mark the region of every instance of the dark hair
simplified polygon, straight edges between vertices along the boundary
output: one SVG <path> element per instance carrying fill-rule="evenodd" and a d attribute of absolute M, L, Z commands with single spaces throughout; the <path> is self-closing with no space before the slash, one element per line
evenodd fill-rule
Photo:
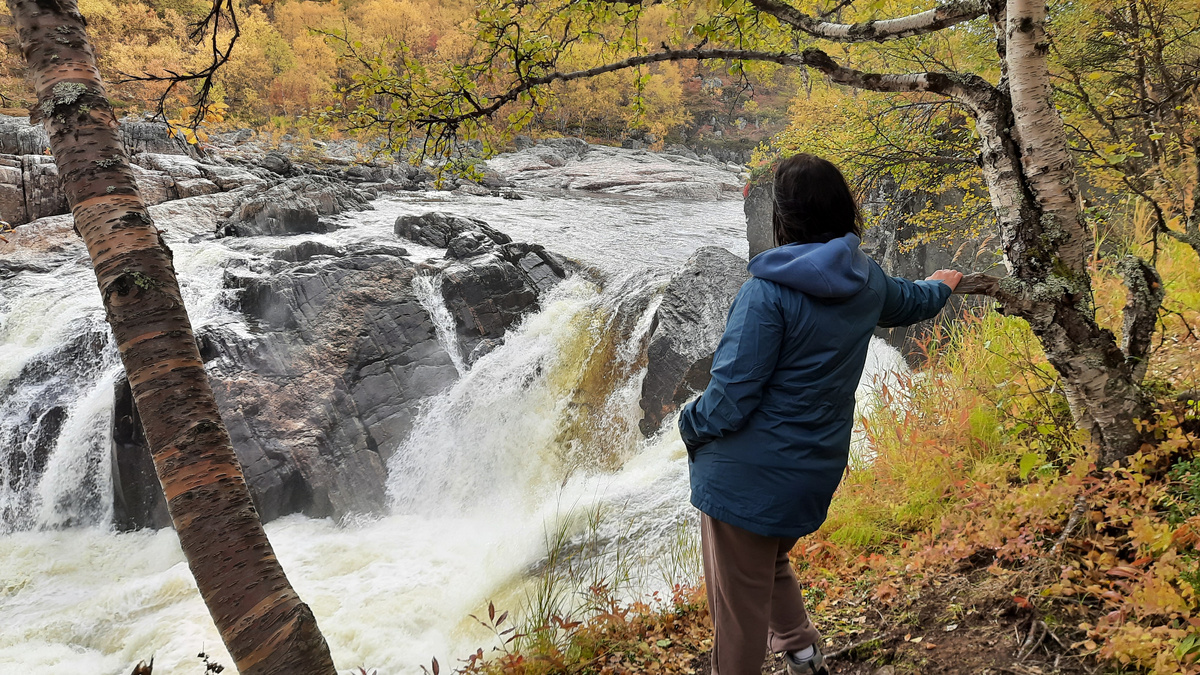
<path fill-rule="evenodd" d="M 782 160 L 775 170 L 773 189 L 773 228 L 776 245 L 799 243 L 823 243 L 850 233 L 862 237 L 862 217 L 856 201 L 845 178 L 836 166 L 827 160 L 802 152 Z"/>

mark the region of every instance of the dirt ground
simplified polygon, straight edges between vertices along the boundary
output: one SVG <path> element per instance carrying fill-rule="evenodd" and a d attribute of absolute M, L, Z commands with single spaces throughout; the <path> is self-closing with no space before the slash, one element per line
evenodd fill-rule
<path fill-rule="evenodd" d="M 1071 650 L 1073 628 L 1055 625 L 1053 618 L 1041 617 L 1001 580 L 981 571 L 924 589 L 912 602 L 868 608 L 868 619 L 857 635 L 838 635 L 824 647 L 832 672 L 839 675 L 948 675 L 952 674 L 1005 675 L 1090 675 L 1100 671 L 1099 666 Z M 781 656 L 772 656 L 764 665 L 763 674 L 787 675 Z M 712 671 L 708 653 L 699 653 L 690 665 L 698 675 Z"/>

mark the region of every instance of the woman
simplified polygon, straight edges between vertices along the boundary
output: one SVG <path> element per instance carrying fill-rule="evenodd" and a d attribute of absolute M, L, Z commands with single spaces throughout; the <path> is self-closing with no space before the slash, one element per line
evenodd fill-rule
<path fill-rule="evenodd" d="M 931 318 L 940 311 L 963 275 L 945 269 L 918 283 L 888 276 L 860 250 L 861 214 L 843 175 L 831 162 L 802 153 L 780 162 L 774 178 L 774 234 L 778 246 L 755 257 L 748 267 L 753 277 L 743 285 L 729 312 L 725 332 L 716 351 L 706 392 L 683 408 L 678 426 L 690 457 L 692 504 L 702 512 L 702 547 L 709 605 L 714 624 L 713 675 L 759 675 L 766 652 L 784 652 L 792 675 L 827 673 L 818 632 L 810 622 L 787 554 L 799 538 L 815 531 L 824 521 L 831 498 L 847 465 L 857 388 L 874 328 L 907 325 Z"/>

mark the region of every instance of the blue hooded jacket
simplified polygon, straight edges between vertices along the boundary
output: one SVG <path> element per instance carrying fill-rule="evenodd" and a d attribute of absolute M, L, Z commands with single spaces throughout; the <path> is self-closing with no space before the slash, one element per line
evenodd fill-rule
<path fill-rule="evenodd" d="M 825 243 L 784 245 L 761 253 L 748 264 L 753 277 L 742 286 L 728 313 L 726 328 L 713 359 L 710 384 L 700 397 L 682 408 L 678 427 L 689 452 L 692 504 L 713 518 L 765 536 L 800 537 L 817 530 L 824 521 L 833 494 L 847 467 L 857 388 L 874 328 L 908 325 L 936 316 L 952 293 L 944 283 L 891 278 L 859 248 L 861 240 L 852 234 Z"/>

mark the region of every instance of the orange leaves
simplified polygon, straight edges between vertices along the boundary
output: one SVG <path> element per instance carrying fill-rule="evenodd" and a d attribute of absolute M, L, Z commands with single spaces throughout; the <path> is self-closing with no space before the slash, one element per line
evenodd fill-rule
<path fill-rule="evenodd" d="M 878 601 L 887 605 L 893 604 L 900 595 L 900 589 L 896 584 L 890 581 L 885 581 L 877 586 L 874 592 L 874 598 Z"/>

